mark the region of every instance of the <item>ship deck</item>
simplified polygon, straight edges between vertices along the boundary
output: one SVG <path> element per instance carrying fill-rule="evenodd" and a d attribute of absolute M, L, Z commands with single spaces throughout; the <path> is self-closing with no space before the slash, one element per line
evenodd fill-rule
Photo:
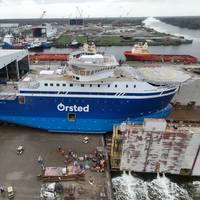
<path fill-rule="evenodd" d="M 61 81 L 66 81 L 81 82 L 74 79 L 73 79 L 71 75 L 65 74 L 60 74 L 62 67 L 61 65 L 52 63 L 52 64 L 48 65 L 50 64 L 44 65 L 46 64 L 37 64 L 31 65 L 31 73 L 27 74 L 27 76 L 20 82 L 24 83 L 27 81 L 22 81 L 26 79 L 27 80 L 29 79 L 34 80 L 42 80 Z M 112 77 L 99 79 L 98 81 L 89 81 L 92 82 L 101 83 L 105 82 L 105 83 L 117 81 L 117 82 L 124 81 L 137 80 L 136 75 L 137 74 L 132 73 L 131 75 L 128 70 L 122 75 L 120 68 L 117 68 L 114 72 L 114 76 Z M 120 76 L 120 80 L 119 78 Z"/>
<path fill-rule="evenodd" d="M 137 66 L 138 70 L 133 67 L 129 67 L 126 64 L 123 70 L 119 67 L 115 69 L 113 77 L 103 78 L 98 80 L 90 81 L 77 81 L 73 79 L 72 75 L 68 74 L 62 74 L 63 66 L 67 72 L 67 68 L 59 63 L 55 63 L 47 64 L 49 63 L 41 64 L 37 64 L 31 65 L 30 69 L 31 69 L 29 73 L 24 76 L 18 83 L 12 82 L 5 84 L 0 84 L 0 99 L 14 99 L 18 89 L 17 86 L 18 85 L 22 86 L 22 88 L 33 88 L 36 86 L 32 86 L 33 83 L 37 84 L 38 81 L 56 81 L 71 82 L 79 84 L 79 83 L 90 84 L 90 83 L 97 84 L 108 84 L 114 82 L 138 81 L 143 80 L 150 81 L 154 82 L 158 77 L 162 77 L 155 83 L 171 84 L 175 83 L 180 77 L 180 72 L 171 71 L 171 74 L 166 76 L 165 73 L 169 70 L 163 69 L 163 74 L 160 74 L 159 69 L 155 70 L 150 70 L 150 71 L 146 68 L 141 72 L 139 67 L 145 67 L 149 66 L 158 67 L 161 65 L 159 64 L 151 64 L 135 62 L 133 63 L 129 62 L 130 66 Z M 163 81 L 164 77 L 170 77 L 167 83 L 166 79 Z M 183 69 L 184 65 L 180 65 L 177 67 Z M 140 77 L 140 73 L 144 73 L 144 77 Z M 166 64 L 166 67 L 169 67 L 169 64 Z M 145 75 L 146 77 L 148 79 L 145 79 Z"/>
<path fill-rule="evenodd" d="M 17 88 L 16 84 L 10 83 L 12 84 L 1 84 L 0 87 L 0 100 L 14 100 L 16 98 Z"/>
<path fill-rule="evenodd" d="M 160 83 L 175 83 L 184 81 L 188 79 L 189 79 L 189 75 L 187 75 L 184 71 L 185 65 L 176 65 L 177 66 L 176 70 L 173 66 L 175 65 L 170 64 L 149 63 L 137 62 L 128 62 L 127 64 L 123 65 L 123 68 L 119 67 L 121 66 L 115 68 L 114 72 L 114 76 L 112 77 L 100 79 L 99 81 L 95 81 L 93 82 L 98 82 L 105 81 L 103 82 L 115 81 L 119 82 L 120 81 L 128 81 L 133 80 L 135 81 L 140 80 L 138 81 L 143 80 L 155 82 Z M 62 66 L 58 64 L 44 65 L 39 64 L 37 65 L 33 65 L 32 64 L 31 69 L 35 72 L 29 77 L 34 78 L 34 74 L 37 78 L 37 80 L 50 80 L 71 81 L 75 82 L 77 81 L 72 79 L 72 76 L 65 74 L 66 75 L 60 74 L 58 73 L 61 72 Z M 67 71 L 67 66 L 66 69 Z"/>

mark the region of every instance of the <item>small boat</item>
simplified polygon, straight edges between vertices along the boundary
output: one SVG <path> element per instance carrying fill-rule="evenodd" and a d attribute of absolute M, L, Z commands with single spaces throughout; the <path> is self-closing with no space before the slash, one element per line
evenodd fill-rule
<path fill-rule="evenodd" d="M 68 43 L 68 47 L 71 48 L 79 48 L 81 46 L 81 42 L 80 44 L 77 40 L 73 40 L 69 45 Z"/>
<path fill-rule="evenodd" d="M 43 49 L 42 42 L 38 39 L 37 38 L 33 40 L 28 43 L 28 49 L 31 50 L 38 50 Z"/>
<path fill-rule="evenodd" d="M 189 55 L 179 54 L 181 55 L 169 54 L 153 54 L 149 53 L 148 49 L 148 45 L 146 42 L 144 45 L 141 43 L 139 43 L 135 45 L 134 46 L 132 50 L 133 51 L 125 51 L 124 54 L 127 60 L 130 61 L 138 61 L 145 62 L 143 61 L 158 62 L 167 62 L 178 63 L 191 64 L 195 64 L 199 61 L 198 60 L 196 57 Z"/>

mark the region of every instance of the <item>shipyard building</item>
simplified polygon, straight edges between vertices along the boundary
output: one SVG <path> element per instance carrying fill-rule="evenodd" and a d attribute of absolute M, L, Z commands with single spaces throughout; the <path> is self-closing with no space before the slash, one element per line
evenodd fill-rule
<path fill-rule="evenodd" d="M 0 50 L 0 77 L 1 83 L 3 83 L 9 81 L 17 81 L 23 77 L 29 70 L 29 66 L 28 51 L 26 50 Z"/>

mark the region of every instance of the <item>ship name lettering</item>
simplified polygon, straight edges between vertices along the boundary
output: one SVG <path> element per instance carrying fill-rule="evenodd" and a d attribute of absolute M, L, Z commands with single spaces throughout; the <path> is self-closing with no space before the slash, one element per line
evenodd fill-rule
<path fill-rule="evenodd" d="M 89 105 L 83 106 L 71 105 L 73 106 L 66 106 L 62 103 L 61 103 L 57 105 L 57 110 L 61 112 L 65 111 L 68 112 L 89 112 Z"/>

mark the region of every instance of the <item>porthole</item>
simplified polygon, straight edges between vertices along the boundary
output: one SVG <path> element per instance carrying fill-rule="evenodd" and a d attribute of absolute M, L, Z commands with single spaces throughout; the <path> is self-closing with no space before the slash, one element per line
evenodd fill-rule
<path fill-rule="evenodd" d="M 44 86 L 48 86 L 48 83 L 45 83 Z"/>
<path fill-rule="evenodd" d="M 19 104 L 25 104 L 25 97 L 23 96 L 19 96 L 18 98 Z"/>
<path fill-rule="evenodd" d="M 66 87 L 66 84 L 62 84 L 63 87 Z"/>
<path fill-rule="evenodd" d="M 70 87 L 73 87 L 73 84 L 70 84 Z"/>
<path fill-rule="evenodd" d="M 128 88 L 128 85 L 126 85 L 126 88 Z"/>
<path fill-rule="evenodd" d="M 50 83 L 50 86 L 53 86 L 53 83 Z"/>
<path fill-rule="evenodd" d="M 58 83 L 55 85 L 59 87 L 61 85 Z"/>
<path fill-rule="evenodd" d="M 77 121 L 76 120 L 76 114 L 74 113 L 69 113 L 68 116 L 68 121 L 73 122 Z"/>

